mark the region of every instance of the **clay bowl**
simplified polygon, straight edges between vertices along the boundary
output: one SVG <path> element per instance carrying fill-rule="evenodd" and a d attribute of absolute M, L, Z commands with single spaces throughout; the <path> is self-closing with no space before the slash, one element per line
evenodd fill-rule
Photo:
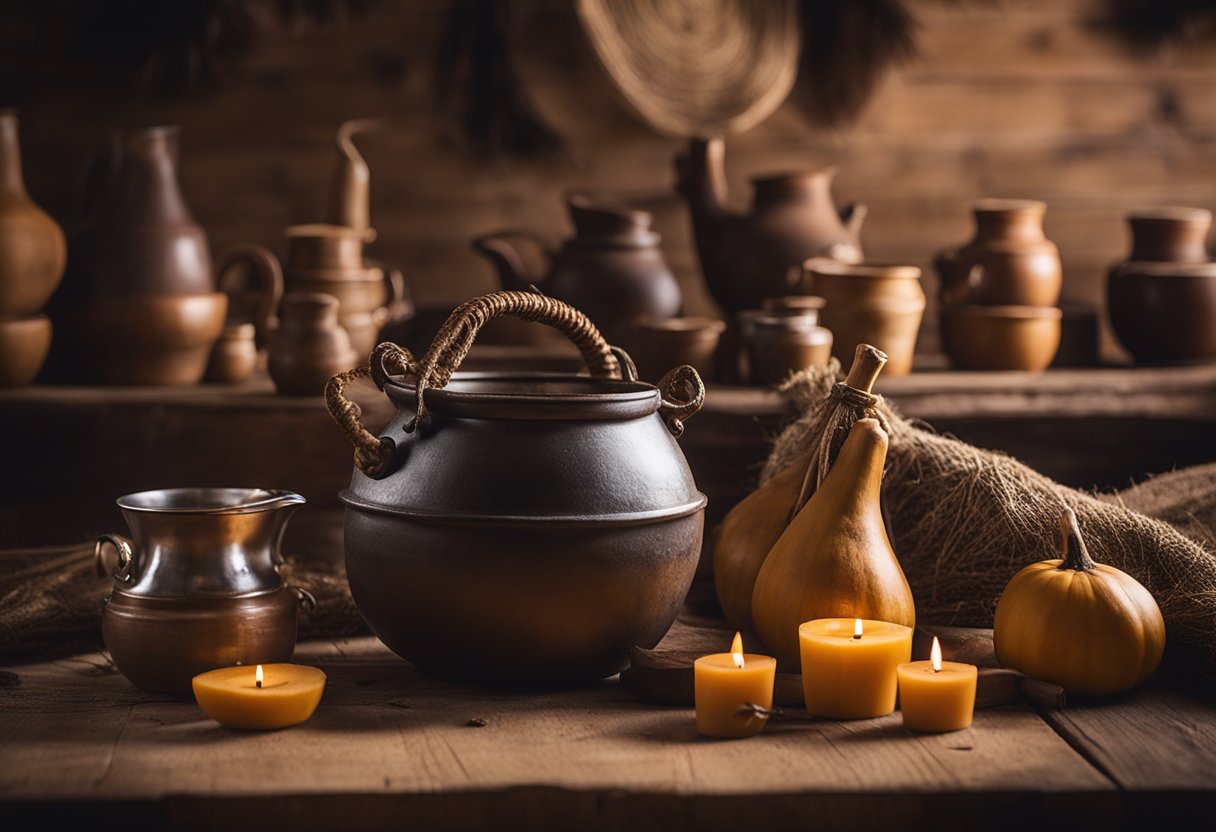
<path fill-rule="evenodd" d="M 944 314 L 945 346 L 956 369 L 1041 372 L 1050 365 L 1060 344 L 1062 311 L 1053 307 L 1009 306 L 964 306 L 950 307 Z"/>
<path fill-rule="evenodd" d="M 45 362 L 50 349 L 52 336 L 52 324 L 47 316 L 39 314 L 28 316 L 0 316 L 0 387 L 17 387 L 27 385 L 35 378 Z"/>
<path fill-rule="evenodd" d="M 72 332 L 71 347 L 63 358 L 90 382 L 106 385 L 156 386 L 176 386 L 197 384 L 204 375 L 212 347 L 223 332 L 228 298 L 223 292 L 192 295 L 147 297 L 98 300 L 65 313 L 65 332 Z"/>
<path fill-rule="evenodd" d="M 1201 363 L 1216 360 L 1216 263 L 1193 264 L 1129 262 L 1114 268 L 1109 275 L 1107 287 L 1109 317 L 1113 329 L 1120 342 L 1139 364 Z"/>
<path fill-rule="evenodd" d="M 712 376 L 715 355 L 726 324 L 721 320 L 710 317 L 677 317 L 673 318 L 643 318 L 634 322 L 631 356 L 634 360 L 641 380 L 656 384 L 669 370 L 684 364 L 692 366 L 704 377 Z"/>

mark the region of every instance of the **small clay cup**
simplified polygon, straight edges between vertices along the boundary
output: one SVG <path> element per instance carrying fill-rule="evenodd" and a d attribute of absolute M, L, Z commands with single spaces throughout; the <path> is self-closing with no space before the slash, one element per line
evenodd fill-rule
<path fill-rule="evenodd" d="M 1175 364 L 1200 363 L 1216 360 L 1216 263 L 1193 264 L 1129 262 L 1113 268 L 1109 277 L 1107 287 L 1109 320 L 1118 339 L 1139 364 Z"/>
<path fill-rule="evenodd" d="M 353 368 L 359 364 L 359 355 L 352 346 L 349 335 L 338 323 L 338 298 L 323 293 L 289 293 L 284 298 L 281 313 L 281 323 L 268 349 L 268 370 L 279 394 L 321 396 L 331 376 Z"/>
<path fill-rule="evenodd" d="M 722 320 L 709 317 L 677 317 L 673 318 L 641 318 L 634 322 L 633 348 L 631 353 L 642 381 L 656 383 L 672 368 L 685 364 L 694 367 L 702 377 L 712 377 L 716 352 L 726 325 Z"/>
<path fill-rule="evenodd" d="M 774 386 L 791 374 L 812 367 L 825 367 L 832 353 L 833 335 L 829 330 L 816 325 L 813 319 L 807 316 L 778 314 L 756 316 L 751 320 L 752 331 L 747 346 L 750 383 L 755 385 Z"/>
<path fill-rule="evenodd" d="M 204 377 L 206 382 L 225 384 L 239 384 L 247 380 L 256 368 L 258 356 L 255 325 L 249 322 L 226 326 L 212 350 Z"/>
<path fill-rule="evenodd" d="M 1028 306 L 975 306 L 953 306 L 944 311 L 945 346 L 955 368 L 969 370 L 1038 372 L 1048 368 L 1060 344 L 1062 312 L 1059 308 Z"/>
<path fill-rule="evenodd" d="M 26 316 L 0 316 L 0 387 L 18 387 L 27 385 L 34 380 L 47 358 L 52 340 L 52 323 L 47 316 L 39 314 Z"/>

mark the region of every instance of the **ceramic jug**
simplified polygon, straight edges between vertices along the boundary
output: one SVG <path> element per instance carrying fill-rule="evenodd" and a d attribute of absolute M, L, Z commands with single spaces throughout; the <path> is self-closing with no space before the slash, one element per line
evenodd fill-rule
<path fill-rule="evenodd" d="M 62 278 L 66 259 L 65 239 L 59 225 L 30 199 L 24 184 L 18 135 L 18 116 L 13 110 L 0 110 L 0 316 L 27 316 L 37 314 L 47 302 Z"/>
<path fill-rule="evenodd" d="M 533 283 L 545 294 L 575 306 L 587 315 L 612 341 L 627 337 L 630 323 L 640 317 L 671 318 L 679 313 L 682 303 L 681 291 L 659 248 L 660 236 L 651 229 L 653 219 L 651 213 L 596 201 L 574 192 L 566 197 L 568 212 L 576 233 L 554 252 L 537 233 L 525 230 L 503 230 L 477 237 L 472 243 L 473 248 L 496 264 L 503 289 L 527 291 Z M 529 274 L 512 239 L 528 239 L 548 255 L 549 267 L 546 276 Z"/>
<path fill-rule="evenodd" d="M 178 182 L 178 127 L 158 126 L 121 132 L 113 139 L 110 149 L 96 161 L 90 177 L 87 225 L 72 243 L 66 287 L 75 296 L 89 299 L 159 295 L 194 295 L 215 292 L 215 283 L 207 235 L 193 219 Z"/>
<path fill-rule="evenodd" d="M 687 153 L 677 159 L 678 190 L 688 202 L 702 271 L 711 295 L 731 317 L 743 309 L 759 308 L 766 298 L 793 294 L 802 276 L 802 263 L 810 257 L 821 256 L 853 264 L 862 260 L 859 232 L 867 209 L 857 202 L 837 211 L 830 192 L 835 168 L 751 179 L 754 191 L 751 213 L 741 214 L 729 211 L 723 139 L 693 140 Z"/>
<path fill-rule="evenodd" d="M 94 553 L 99 574 L 107 574 L 106 546 L 118 552 L 113 587 L 102 613 L 102 637 L 118 669 L 136 686 L 155 691 L 190 693 L 192 676 L 224 665 L 287 662 L 294 652 L 298 605 L 313 602 L 307 593 L 287 586 L 278 572 L 283 562 L 278 549 L 288 518 L 305 500 L 292 492 L 257 489 L 221 488 L 182 488 L 141 492 L 123 496 L 117 501 L 132 536 L 109 534 L 100 536 Z"/>
<path fill-rule="evenodd" d="M 359 363 L 360 357 L 352 346 L 349 335 L 338 323 L 339 300 L 325 293 L 301 293 L 291 292 L 284 297 L 280 325 L 268 347 L 268 370 L 279 394 L 320 396 L 331 376 L 350 369 Z"/>
<path fill-rule="evenodd" d="M 1032 306 L 1051 307 L 1058 303 L 1062 285 L 1062 268 L 1057 246 L 1045 237 L 1042 224 L 1046 208 L 1045 203 L 1031 200 L 1001 199 L 982 199 L 973 204 L 976 232 L 972 240 L 960 248 L 939 252 L 933 262 L 941 280 L 939 289 L 943 307 L 961 304 Z"/>

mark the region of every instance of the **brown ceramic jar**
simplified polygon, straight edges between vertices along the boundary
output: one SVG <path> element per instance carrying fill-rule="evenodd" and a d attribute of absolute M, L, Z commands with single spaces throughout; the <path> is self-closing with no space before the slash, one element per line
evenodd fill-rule
<path fill-rule="evenodd" d="M 278 392 L 285 395 L 321 395 L 330 377 L 353 368 L 360 363 L 360 357 L 353 348 L 348 335 L 338 322 L 338 300 L 330 295 L 318 293 L 288 293 L 283 300 L 280 325 L 268 349 L 268 369 Z"/>
<path fill-rule="evenodd" d="M 752 319 L 750 336 L 746 345 L 751 384 L 774 387 L 791 374 L 812 367 L 825 367 L 832 353 L 833 335 L 828 329 L 816 325 L 812 316 L 772 314 L 756 316 Z"/>
<path fill-rule="evenodd" d="M 1134 211 L 1127 216 L 1133 240 L 1129 261 L 1142 262 L 1206 263 L 1210 259 L 1205 242 L 1212 225 L 1212 213 L 1205 209 L 1185 207 L 1161 207 Z"/>
<path fill-rule="evenodd" d="M 1000 199 L 982 199 L 973 205 L 977 233 L 972 240 L 961 248 L 939 252 L 934 262 L 941 281 L 940 291 L 943 307 L 959 304 L 1053 306 L 1058 303 L 1062 285 L 1062 267 L 1056 245 L 1045 237 L 1042 226 L 1046 203 L 1032 200 Z"/>
<path fill-rule="evenodd" d="M 905 265 L 868 264 L 853 265 L 813 259 L 807 265 L 814 291 L 825 300 L 825 305 L 820 314 L 820 322 L 832 332 L 834 340 L 832 354 L 844 364 L 850 361 L 858 344 L 870 344 L 889 355 L 885 370 L 886 375 L 906 375 L 911 371 L 919 327 L 927 302 L 920 282 L 921 269 Z"/>
<path fill-rule="evenodd" d="M 1182 364 L 1216 360 L 1216 263 L 1172 263 L 1126 262 L 1115 267 L 1109 276 L 1107 286 L 1108 310 L 1112 327 L 1118 339 L 1139 364 Z"/>
<path fill-rule="evenodd" d="M 18 117 L 13 110 L 0 110 L 0 315 L 27 316 L 40 312 L 58 286 L 63 274 L 66 258 L 66 247 L 63 233 L 58 224 L 30 199 L 24 184 L 18 135 Z"/>
<path fill-rule="evenodd" d="M 251 322 L 226 326 L 218 341 L 213 346 L 204 377 L 207 382 L 226 384 L 239 384 L 247 380 L 253 373 L 257 365 L 258 351 L 255 339 L 256 329 Z"/>

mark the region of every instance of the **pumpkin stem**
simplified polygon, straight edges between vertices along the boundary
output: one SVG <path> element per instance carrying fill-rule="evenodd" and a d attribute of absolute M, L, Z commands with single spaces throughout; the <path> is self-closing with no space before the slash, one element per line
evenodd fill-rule
<path fill-rule="evenodd" d="M 1062 562 L 1059 569 L 1070 569 L 1076 571 L 1088 571 L 1094 569 L 1096 564 L 1089 554 L 1085 543 L 1080 532 L 1076 515 L 1072 508 L 1066 507 L 1061 517 L 1060 523 L 1061 541 L 1061 554 Z"/>

